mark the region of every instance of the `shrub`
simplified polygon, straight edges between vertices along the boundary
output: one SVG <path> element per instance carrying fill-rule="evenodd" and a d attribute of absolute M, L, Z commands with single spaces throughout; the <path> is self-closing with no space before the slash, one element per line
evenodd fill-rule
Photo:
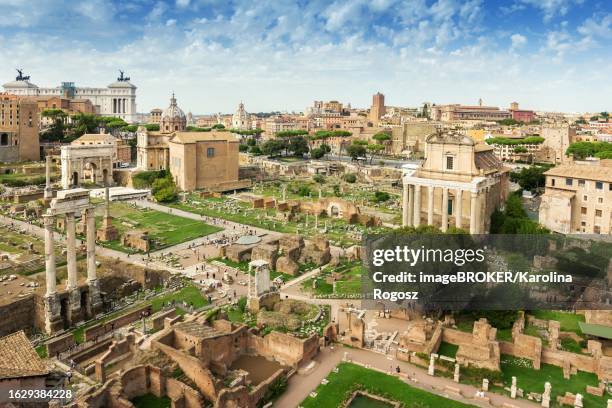
<path fill-rule="evenodd" d="M 319 174 L 315 174 L 313 177 L 313 180 L 318 183 L 321 184 L 325 182 L 325 177 L 323 175 Z"/>
<path fill-rule="evenodd" d="M 391 198 L 390 197 L 389 193 L 385 192 L 377 191 L 374 193 L 374 197 L 373 201 L 377 203 L 379 203 L 387 201 Z"/>
<path fill-rule="evenodd" d="M 355 183 L 357 179 L 357 176 L 353 173 L 348 173 L 344 175 L 344 181 L 346 181 L 348 183 Z"/>

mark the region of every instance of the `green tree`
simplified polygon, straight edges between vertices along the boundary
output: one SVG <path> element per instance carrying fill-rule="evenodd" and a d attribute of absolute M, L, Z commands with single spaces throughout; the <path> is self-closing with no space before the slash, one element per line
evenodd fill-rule
<path fill-rule="evenodd" d="M 151 191 L 156 201 L 165 203 L 175 201 L 177 197 L 177 188 L 170 173 L 165 177 L 156 179 L 153 183 Z"/>
<path fill-rule="evenodd" d="M 288 146 L 288 150 L 292 152 L 295 157 L 301 157 L 309 151 L 308 142 L 305 137 L 299 136 L 298 137 L 294 137 L 289 140 Z"/>
<path fill-rule="evenodd" d="M 366 154 L 366 148 L 362 144 L 358 144 L 352 143 L 354 144 L 349 145 L 346 150 L 348 155 L 353 161 L 360 157 L 364 157 Z"/>
<path fill-rule="evenodd" d="M 373 139 L 377 141 L 380 144 L 384 143 L 383 142 L 391 140 L 391 135 L 390 135 L 386 132 L 379 132 L 373 136 Z"/>
<path fill-rule="evenodd" d="M 375 191 L 373 199 L 374 202 L 379 203 L 387 201 L 391 198 L 390 194 L 386 192 L 382 191 Z"/>
<path fill-rule="evenodd" d="M 262 154 L 262 152 L 259 146 L 253 146 L 249 148 L 249 153 L 254 154 L 252 155 L 257 155 L 257 156 Z"/>
<path fill-rule="evenodd" d="M 325 152 L 319 147 L 311 150 L 311 157 L 314 159 L 318 159 L 322 158 L 325 154 Z"/>
<path fill-rule="evenodd" d="M 285 151 L 286 145 L 286 141 L 279 139 L 271 139 L 261 144 L 261 152 L 267 156 L 272 157 L 279 156 L 284 149 Z"/>
<path fill-rule="evenodd" d="M 249 150 L 249 146 L 245 144 L 241 144 L 243 143 L 239 144 L 239 152 L 247 152 Z"/>
<path fill-rule="evenodd" d="M 551 168 L 548 166 L 530 166 L 532 167 L 523 168 L 518 172 L 514 172 L 510 173 L 510 178 L 512 182 L 518 183 L 521 188 L 528 191 L 535 192 L 539 187 L 543 187 L 545 184 L 545 179 L 544 172 Z"/>
<path fill-rule="evenodd" d="M 366 146 L 366 148 L 370 153 L 370 163 L 371 165 L 374 155 L 379 153 L 385 149 L 385 148 L 386 147 L 381 144 L 370 144 Z"/>
<path fill-rule="evenodd" d="M 222 124 L 216 124 L 212 126 L 212 129 L 216 129 L 218 130 L 225 129 L 225 126 Z"/>

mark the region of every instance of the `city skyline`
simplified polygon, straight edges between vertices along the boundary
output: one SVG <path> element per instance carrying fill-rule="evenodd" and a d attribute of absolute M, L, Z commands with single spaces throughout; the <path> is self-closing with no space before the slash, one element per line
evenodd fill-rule
<path fill-rule="evenodd" d="M 381 91 L 390 106 L 417 106 L 423 102 L 476 104 L 480 97 L 487 104 L 505 107 L 517 100 L 523 108 L 550 111 L 585 112 L 608 110 L 612 86 L 606 75 L 611 58 L 612 14 L 609 4 L 602 1 L 561 0 L 500 2 L 490 1 L 390 1 L 286 2 L 231 2 L 199 1 L 147 2 L 82 1 L 76 7 L 62 1 L 25 3 L 9 0 L 0 0 L 0 60 L 9 62 L 0 66 L 0 77 L 4 83 L 15 78 L 14 68 L 22 68 L 39 87 L 57 86 L 63 81 L 73 81 L 78 86 L 105 86 L 116 79 L 119 69 L 124 69 L 138 88 L 138 112 L 167 106 L 171 93 L 175 91 L 180 107 L 195 114 L 233 111 L 241 100 L 249 112 L 302 111 L 315 100 L 338 100 L 360 107 L 369 107 L 373 93 Z"/>

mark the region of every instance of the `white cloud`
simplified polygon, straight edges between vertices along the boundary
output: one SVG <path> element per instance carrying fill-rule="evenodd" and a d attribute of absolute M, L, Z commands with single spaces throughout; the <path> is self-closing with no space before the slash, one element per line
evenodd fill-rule
<path fill-rule="evenodd" d="M 527 38 L 521 34 L 515 33 L 510 37 L 511 41 L 511 48 L 513 49 L 517 49 L 523 47 L 527 42 Z"/>
<path fill-rule="evenodd" d="M 477 19 L 482 18 L 481 1 L 438 0 L 434 9 L 427 8 L 423 0 L 413 0 L 409 11 L 405 2 L 379 0 L 374 4 L 361 0 L 342 3 L 346 8 L 326 9 L 326 0 L 316 0 L 301 7 L 295 3 L 261 0 L 257 3 L 238 1 L 233 11 L 202 16 L 194 13 L 188 22 L 160 2 L 149 9 L 147 24 L 140 27 L 136 36 L 112 42 L 112 47 L 99 47 L 102 43 L 88 37 L 78 38 L 38 35 L 32 30 L 7 35 L 3 32 L 0 60 L 16 63 L 0 65 L 0 82 L 14 78 L 13 65 L 23 66 L 38 86 L 53 86 L 72 79 L 78 85 L 99 86 L 112 82 L 117 68 L 124 68 L 138 87 L 138 110 L 144 112 L 154 107 L 166 107 L 169 93 L 174 89 L 182 109 L 196 113 L 230 112 L 241 99 L 250 111 L 301 110 L 315 99 L 338 99 L 356 106 L 368 106 L 373 92 L 382 90 L 390 104 L 414 106 L 426 100 L 438 103 L 469 103 L 481 97 L 489 103 L 504 106 L 516 98 L 526 107 L 561 110 L 610 110 L 605 95 L 612 93 L 608 80 L 591 85 L 591 78 L 601 78 L 612 59 L 610 54 L 600 53 L 596 64 L 587 58 L 566 58 L 572 51 L 585 46 L 584 39 L 607 33 L 596 28 L 606 24 L 606 19 L 600 16 L 584 23 L 579 36 L 565 28 L 547 34 L 540 50 L 533 51 L 526 43 L 537 43 L 537 37 L 511 32 L 493 36 L 478 31 Z M 378 13 L 383 9 L 395 17 L 393 23 L 381 24 Z M 499 44 L 512 41 L 512 52 Z M 180 23 L 182 30 L 164 28 Z M 551 55 L 561 63 L 551 65 Z M 195 2 L 188 7 L 201 7 Z"/>
<path fill-rule="evenodd" d="M 585 0 L 519 0 L 519 2 L 536 8 L 540 10 L 543 14 L 544 21 L 548 22 L 553 18 L 557 16 L 565 16 L 570 10 L 574 6 L 582 4 Z M 520 5 L 516 8 L 520 10 Z"/>
<path fill-rule="evenodd" d="M 608 39 L 612 39 L 612 13 L 611 13 L 596 17 L 595 16 L 588 19 L 576 30 L 584 36 L 594 38 Z"/>
<path fill-rule="evenodd" d="M 190 2 L 190 0 L 176 0 L 176 6 L 180 8 L 184 8 L 189 6 Z"/>

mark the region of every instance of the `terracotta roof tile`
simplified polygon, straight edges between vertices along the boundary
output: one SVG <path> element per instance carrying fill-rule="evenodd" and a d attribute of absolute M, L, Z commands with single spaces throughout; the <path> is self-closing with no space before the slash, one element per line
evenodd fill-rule
<path fill-rule="evenodd" d="M 0 338 L 0 379 L 15 378 L 46 375 L 49 372 L 46 366 L 36 352 L 23 331 L 19 331 Z"/>

